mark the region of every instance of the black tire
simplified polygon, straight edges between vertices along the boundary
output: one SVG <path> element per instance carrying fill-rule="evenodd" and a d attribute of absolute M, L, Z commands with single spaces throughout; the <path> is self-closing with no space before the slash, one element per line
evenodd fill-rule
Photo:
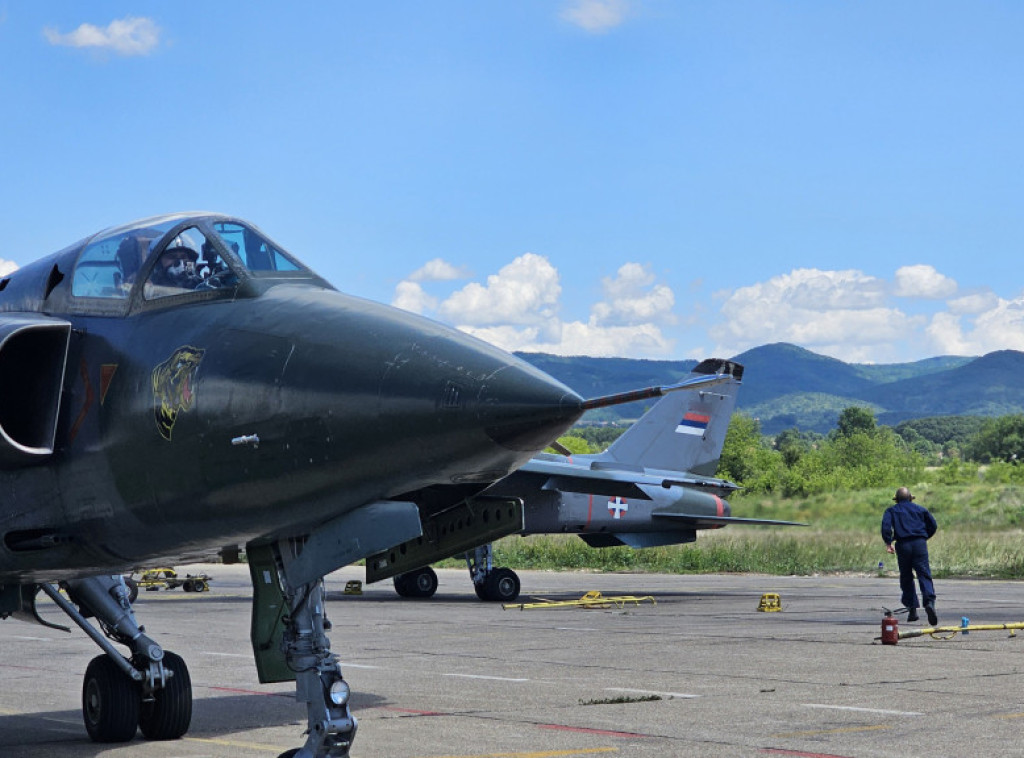
<path fill-rule="evenodd" d="M 295 748 L 286 751 L 278 756 L 278 758 L 294 758 L 298 753 L 300 749 L 299 748 Z"/>
<path fill-rule="evenodd" d="M 519 596 L 521 584 L 517 574 L 509 568 L 499 568 L 493 570 L 487 581 L 489 600 L 506 603 L 514 601 Z"/>
<path fill-rule="evenodd" d="M 432 568 L 425 567 L 416 570 L 395 576 L 394 581 L 396 591 L 401 597 L 418 598 L 430 598 L 435 594 L 438 587 L 438 577 Z"/>
<path fill-rule="evenodd" d="M 138 727 L 141 693 L 138 684 L 124 673 L 105 653 L 91 660 L 87 668 L 83 682 L 82 699 L 83 716 L 87 732 L 93 741 L 103 743 L 128 742 L 134 737 Z"/>
<path fill-rule="evenodd" d="M 393 581 L 396 593 L 401 597 L 411 597 L 411 585 L 407 574 L 400 574 L 393 577 Z"/>
<path fill-rule="evenodd" d="M 194 583 L 194 592 L 204 592 L 209 590 L 209 584 L 204 580 L 196 580 Z"/>
<path fill-rule="evenodd" d="M 430 598 L 435 594 L 438 587 L 438 578 L 434 570 L 429 567 L 425 567 L 410 573 L 410 580 L 413 590 L 413 596 L 419 598 Z"/>
<path fill-rule="evenodd" d="M 488 593 L 488 583 L 486 580 L 480 583 L 474 582 L 474 589 L 478 598 L 483 601 L 490 601 L 491 599 Z"/>
<path fill-rule="evenodd" d="M 189 593 L 195 591 L 195 586 L 193 580 L 186 580 L 182 586 L 184 592 Z"/>
<path fill-rule="evenodd" d="M 181 738 L 189 729 L 192 712 L 192 692 L 190 675 L 183 659 L 173 652 L 165 651 L 163 660 L 165 668 L 174 674 L 167 681 L 165 687 L 154 692 L 152 701 L 141 703 L 138 719 L 138 725 L 144 736 L 150 740 L 171 740 Z"/>

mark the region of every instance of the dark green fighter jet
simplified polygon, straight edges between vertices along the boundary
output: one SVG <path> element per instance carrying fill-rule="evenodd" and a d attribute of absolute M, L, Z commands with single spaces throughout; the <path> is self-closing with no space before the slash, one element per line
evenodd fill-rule
<path fill-rule="evenodd" d="M 440 522 L 476 545 L 522 528 L 522 502 L 513 497 L 480 494 L 529 459 L 570 426 L 588 406 L 578 395 L 528 364 L 475 338 L 409 313 L 340 293 L 253 226 L 241 220 L 214 214 L 181 214 L 153 218 L 101 232 L 0 279 L 0 615 L 44 623 L 35 606 L 39 591 L 53 599 L 103 650 L 86 668 L 82 698 L 86 730 L 98 742 L 130 741 L 139 729 L 148 740 L 176 739 L 188 731 L 193 707 L 189 674 L 183 658 L 164 649 L 137 624 L 122 574 L 138 567 L 182 564 L 208 557 L 227 545 L 245 545 L 254 583 L 252 640 L 261 682 L 295 679 L 298 698 L 307 705 L 309 735 L 304 747 L 285 754 L 307 758 L 348 755 L 357 724 L 348 707 L 349 691 L 325 631 L 323 576 L 341 566 L 417 538 Z"/>

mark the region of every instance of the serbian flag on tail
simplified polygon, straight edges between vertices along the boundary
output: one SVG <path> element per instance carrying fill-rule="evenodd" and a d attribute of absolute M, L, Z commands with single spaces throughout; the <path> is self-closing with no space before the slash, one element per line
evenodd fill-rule
<path fill-rule="evenodd" d="M 708 426 L 710 419 L 709 415 L 692 412 L 687 412 L 677 427 L 675 431 L 679 433 L 703 436 Z"/>

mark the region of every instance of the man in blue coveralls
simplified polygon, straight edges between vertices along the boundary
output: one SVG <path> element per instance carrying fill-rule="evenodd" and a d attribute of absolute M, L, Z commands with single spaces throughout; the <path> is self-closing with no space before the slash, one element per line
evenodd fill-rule
<path fill-rule="evenodd" d="M 895 504 L 886 510 L 881 523 L 881 534 L 889 552 L 897 555 L 900 572 L 900 585 L 902 592 L 902 602 L 908 610 L 907 622 L 918 621 L 918 598 L 914 581 L 915 572 L 920 587 L 923 604 L 930 624 L 937 625 L 937 616 L 934 608 L 935 594 L 929 564 L 927 541 L 937 530 L 937 524 L 931 513 L 925 508 L 913 502 L 913 497 L 907 487 L 899 487 L 894 498 Z"/>

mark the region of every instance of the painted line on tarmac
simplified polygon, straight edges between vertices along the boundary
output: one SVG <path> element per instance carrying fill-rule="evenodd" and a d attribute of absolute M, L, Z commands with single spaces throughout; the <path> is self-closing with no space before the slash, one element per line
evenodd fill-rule
<path fill-rule="evenodd" d="M 222 687 L 211 684 L 205 688 L 220 692 L 230 692 L 233 694 L 256 694 L 264 698 L 295 698 L 295 691 L 283 692 L 270 692 L 260 689 L 243 689 L 239 687 Z M 193 685 L 197 687 L 202 685 Z"/>
<path fill-rule="evenodd" d="M 820 730 L 809 730 L 794 732 L 773 734 L 772 737 L 777 738 L 789 738 L 815 736 L 838 734 L 862 732 L 885 730 L 892 729 L 891 725 L 870 725 L 868 726 L 844 727 Z"/>
<path fill-rule="evenodd" d="M 647 738 L 653 736 L 644 734 L 631 732 L 617 731 L 553 724 L 537 724 L 537 728 L 580 733 L 627 738 Z"/>
<path fill-rule="evenodd" d="M 622 688 L 605 688 L 605 691 L 612 692 L 618 692 L 645 695 L 655 695 L 666 698 L 673 699 L 690 699 L 699 698 L 700 695 L 684 693 L 668 692 L 664 692 L 651 690 Z"/>
<path fill-rule="evenodd" d="M 229 740 L 209 738 L 183 737 L 182 741 L 241 748 L 249 750 L 255 750 L 280 754 L 282 748 L 278 746 Z"/>
<path fill-rule="evenodd" d="M 600 747 L 598 748 L 587 748 L 575 749 L 510 753 L 508 752 L 483 754 L 438 756 L 433 758 L 558 758 L 564 756 L 588 755 L 602 753 L 618 752 L 618 748 L 612 747 Z"/>
<path fill-rule="evenodd" d="M 205 655 L 222 657 L 241 658 L 250 659 L 253 657 L 252 654 L 245 654 L 229 653 L 210 651 L 202 651 L 202 654 Z"/>
<path fill-rule="evenodd" d="M 887 715 L 910 716 L 922 716 L 926 714 L 920 712 L 913 712 L 848 706 L 844 706 L 824 704 L 819 704 L 803 703 L 803 707 L 822 709 L 839 710 Z"/>
<path fill-rule="evenodd" d="M 836 754 L 831 754 L 782 749 L 764 748 L 760 752 L 780 755 L 795 756 L 801 758 L 851 758 L 848 756 L 843 756 Z"/>
<path fill-rule="evenodd" d="M 445 673 L 441 675 L 447 677 L 481 680 L 512 682 L 529 682 L 530 680 L 526 678 L 512 678 L 497 676 L 477 675 L 457 673 Z"/>

